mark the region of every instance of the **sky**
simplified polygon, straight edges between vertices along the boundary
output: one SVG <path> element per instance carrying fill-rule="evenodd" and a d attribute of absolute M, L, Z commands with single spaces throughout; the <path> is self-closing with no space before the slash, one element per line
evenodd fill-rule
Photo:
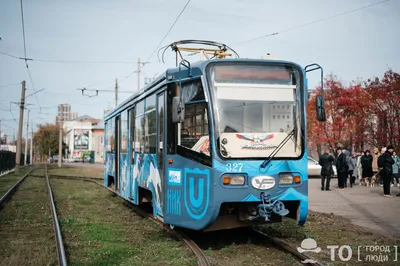
<path fill-rule="evenodd" d="M 19 105 L 10 102 L 19 102 L 21 97 L 21 81 L 26 80 L 26 96 L 43 89 L 39 92 L 26 98 L 30 121 L 36 130 L 38 124 L 54 123 L 58 104 L 69 103 L 72 110 L 80 115 L 88 115 L 99 119 L 103 118 L 104 109 L 115 106 L 115 92 L 101 92 L 95 97 L 82 96 L 81 88 L 108 90 L 114 90 L 116 78 L 119 82 L 118 103 L 137 91 L 138 78 L 136 73 L 138 57 L 143 62 L 150 62 L 141 68 L 140 85 L 144 86 L 144 78 L 154 78 L 175 64 L 173 51 L 168 50 L 165 64 L 158 62 L 156 48 L 182 39 L 201 39 L 217 41 L 228 45 L 238 52 L 241 58 L 259 58 L 268 52 L 276 58 L 295 62 L 303 66 L 314 62 L 323 66 L 325 75 L 332 73 L 347 83 L 353 80 L 380 77 L 390 68 L 400 73 L 400 54 L 398 50 L 400 42 L 400 0 L 392 0 L 342 15 L 337 15 L 382 1 L 378 0 L 306 0 L 302 1 L 292 0 L 250 0 L 246 1 L 228 0 L 213 1 L 209 0 L 191 0 L 175 25 L 162 43 L 161 42 L 188 0 L 118 0 L 114 1 L 100 0 L 71 0 L 67 1 L 41 0 L 30 1 L 23 0 L 26 52 L 30 71 L 30 78 L 24 61 L 0 53 L 0 108 L 1 130 L 10 136 L 17 133 L 19 113 Z M 24 58 L 24 47 L 20 0 L 1 0 L 0 5 L 0 52 Z M 309 87 L 318 86 L 318 73 L 310 73 Z M 279 34 L 251 41 L 247 41 L 276 32 Z M 25 111 L 24 120 L 24 137 L 27 117 Z M 194 55 L 191 61 L 200 59 Z M 92 90 L 84 94 L 96 94 Z"/>

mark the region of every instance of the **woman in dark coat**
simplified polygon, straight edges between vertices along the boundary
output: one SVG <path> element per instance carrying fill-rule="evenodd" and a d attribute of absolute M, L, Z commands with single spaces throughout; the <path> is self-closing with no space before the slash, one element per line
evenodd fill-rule
<path fill-rule="evenodd" d="M 372 178 L 373 174 L 372 164 L 373 158 L 371 154 L 370 156 L 370 152 L 368 149 L 366 152 L 365 150 L 365 155 L 361 157 L 362 173 L 362 177 L 365 184 L 365 178 Z"/>

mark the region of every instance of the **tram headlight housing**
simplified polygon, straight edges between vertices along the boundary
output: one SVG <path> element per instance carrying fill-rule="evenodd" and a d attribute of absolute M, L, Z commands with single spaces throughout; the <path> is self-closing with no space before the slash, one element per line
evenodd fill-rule
<path fill-rule="evenodd" d="M 297 179 L 297 177 L 293 176 L 293 174 L 289 173 L 288 173 L 280 173 L 279 176 L 279 184 L 287 185 L 292 184 L 293 184 L 294 181 L 300 181 L 295 179 Z M 295 182 L 298 183 L 300 182 Z"/>
<path fill-rule="evenodd" d="M 226 185 L 230 185 L 234 186 L 239 185 L 244 185 L 245 183 L 245 176 L 243 175 L 224 175 L 222 178 L 223 184 Z"/>

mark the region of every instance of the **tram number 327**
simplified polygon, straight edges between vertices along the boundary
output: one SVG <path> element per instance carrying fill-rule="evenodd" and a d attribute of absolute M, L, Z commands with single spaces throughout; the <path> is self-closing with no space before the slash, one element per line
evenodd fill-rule
<path fill-rule="evenodd" d="M 226 171 L 231 172 L 240 172 L 242 171 L 243 163 L 227 163 L 226 166 Z"/>

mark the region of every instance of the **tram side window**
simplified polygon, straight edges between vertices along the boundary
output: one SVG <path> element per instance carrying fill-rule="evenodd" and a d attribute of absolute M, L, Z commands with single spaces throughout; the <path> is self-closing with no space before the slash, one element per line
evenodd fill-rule
<path fill-rule="evenodd" d="M 144 147 L 144 152 L 147 154 L 155 154 L 156 152 L 156 95 L 154 94 L 149 96 L 148 96 L 145 101 L 145 107 L 146 105 L 145 111 L 145 117 L 144 138 L 145 142 Z"/>
<path fill-rule="evenodd" d="M 135 107 L 129 111 L 130 123 L 130 138 L 129 138 L 131 142 L 131 149 L 130 149 L 132 154 L 131 155 L 131 160 L 133 164 L 134 162 L 134 158 L 133 154 L 134 154 L 135 143 L 134 139 L 135 135 L 135 116 L 136 118 L 135 111 Z"/>
<path fill-rule="evenodd" d="M 155 154 L 156 152 L 156 111 L 155 109 L 150 112 L 146 113 L 145 118 L 146 123 L 145 124 L 145 153 L 150 154 Z"/>
<path fill-rule="evenodd" d="M 208 135 L 209 137 L 208 116 L 207 104 L 205 101 L 205 97 L 201 81 L 200 79 L 185 83 L 182 83 L 182 94 L 185 104 L 185 117 L 184 122 L 180 124 L 180 145 L 199 153 L 209 155 L 209 142 Z"/>
<path fill-rule="evenodd" d="M 128 116 L 127 111 L 124 111 L 121 115 L 121 148 L 120 152 L 123 153 L 127 153 L 128 145 Z"/>
<path fill-rule="evenodd" d="M 134 149 L 135 153 L 143 153 L 144 151 L 144 132 L 145 120 L 145 116 L 143 115 L 139 115 L 141 116 L 137 116 L 135 120 L 135 134 Z"/>
<path fill-rule="evenodd" d="M 109 119 L 111 120 L 108 120 L 106 126 L 107 130 L 106 135 L 107 133 L 107 144 L 106 148 L 108 153 L 112 153 L 115 152 L 115 124 L 113 119 Z"/>

